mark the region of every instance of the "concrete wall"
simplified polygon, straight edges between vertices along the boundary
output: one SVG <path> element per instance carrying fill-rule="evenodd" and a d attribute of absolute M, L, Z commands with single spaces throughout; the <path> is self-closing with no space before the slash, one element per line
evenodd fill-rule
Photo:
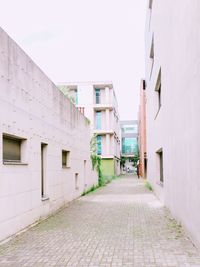
<path fill-rule="evenodd" d="M 76 108 L 56 87 L 33 62 L 1 28 L 0 30 L 0 131 L 0 240 L 1 240 L 17 232 L 31 224 L 37 220 L 50 214 L 70 201 L 78 197 L 84 190 L 97 183 L 97 175 L 92 170 L 89 151 L 90 133 L 90 127 L 88 122 L 84 116 L 78 112 Z M 22 151 L 22 164 L 17 165 L 12 162 L 4 165 L 2 156 L 3 142 L 3 134 L 15 136 L 25 139 Z M 45 154 L 45 195 L 46 199 L 41 197 L 41 143 L 47 144 Z M 70 161 L 69 168 L 62 168 L 62 150 L 70 151 Z M 78 180 L 76 185 L 75 176 L 76 172 L 78 175 Z"/>
<path fill-rule="evenodd" d="M 147 114 L 147 129 L 148 177 L 156 193 L 170 209 L 175 217 L 184 227 L 189 233 L 195 243 L 200 245 L 200 181 L 199 177 L 200 171 L 199 157 L 200 135 L 200 127 L 198 123 L 200 111 L 200 92 L 199 88 L 200 82 L 200 65 L 199 61 L 200 57 L 200 0 L 179 0 L 175 1 L 171 0 L 166 0 L 162 1 L 154 0 L 152 9 L 148 9 L 147 16 L 146 39 L 147 43 L 146 50 Z M 163 150 L 163 160 L 164 180 L 163 187 L 159 182 L 159 168 L 157 152 L 161 147 Z M 158 112 L 158 93 L 155 91 L 157 79 L 161 67 L 161 107 Z M 154 35 L 154 59 L 153 68 L 151 72 L 152 60 L 150 56 L 151 41 Z"/>

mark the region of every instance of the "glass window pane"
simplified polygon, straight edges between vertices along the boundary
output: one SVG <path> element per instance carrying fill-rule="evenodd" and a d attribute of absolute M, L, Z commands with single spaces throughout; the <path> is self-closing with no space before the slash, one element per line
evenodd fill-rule
<path fill-rule="evenodd" d="M 122 153 L 125 154 L 129 155 L 132 154 L 137 154 L 138 152 L 138 147 L 137 138 L 123 138 L 122 141 Z"/>
<path fill-rule="evenodd" d="M 96 104 L 100 104 L 101 102 L 101 93 L 100 89 L 95 89 L 95 96 Z"/>
<path fill-rule="evenodd" d="M 101 155 L 102 153 L 102 136 L 97 136 L 97 155 Z"/>
<path fill-rule="evenodd" d="M 16 139 L 7 137 L 3 137 L 3 160 L 6 161 L 20 161 L 21 159 L 20 153 L 21 151 L 21 140 Z"/>
<path fill-rule="evenodd" d="M 101 129 L 101 112 L 96 112 L 96 129 Z"/>

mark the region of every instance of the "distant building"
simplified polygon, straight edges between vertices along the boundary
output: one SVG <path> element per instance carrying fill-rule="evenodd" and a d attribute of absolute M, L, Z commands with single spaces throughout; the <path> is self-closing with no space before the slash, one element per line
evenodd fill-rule
<path fill-rule="evenodd" d="M 4 239 L 12 235 L 42 218 L 46 217 L 79 196 L 98 182 L 97 174 L 92 170 L 89 147 L 90 139 L 90 127 L 88 121 L 76 108 L 57 88 L 45 75 L 40 69 L 0 27 L 0 105 L 1 109 L 0 116 L 0 205 L 1 209 L 0 222 L 0 240 Z"/>
<path fill-rule="evenodd" d="M 125 121 L 121 121 L 120 123 L 121 131 L 121 156 L 126 159 L 123 167 L 122 165 L 123 171 L 128 172 L 133 172 L 134 169 L 133 162 L 134 157 L 138 156 L 138 139 L 137 141 L 138 135 L 138 121 L 136 120 L 129 120 Z"/>
<path fill-rule="evenodd" d="M 76 105 L 79 110 L 90 120 L 91 126 L 91 138 L 95 133 L 97 142 L 97 154 L 101 156 L 102 160 L 102 171 L 105 176 L 112 176 L 120 174 L 120 129 L 119 120 L 118 105 L 113 86 L 112 82 L 87 82 L 83 83 L 79 83 L 75 84 L 63 83 L 58 85 L 59 89 L 69 96 Z"/>
<path fill-rule="evenodd" d="M 145 80 L 143 80 L 141 81 L 140 94 L 140 101 L 138 119 L 138 140 L 139 150 L 140 174 L 141 177 L 146 178 L 147 168 L 147 159 L 146 140 L 146 87 Z"/>
<path fill-rule="evenodd" d="M 191 1 L 187 0 L 176 1 L 172 0 L 150 0 L 147 11 L 146 36 L 146 75 L 145 79 L 146 83 L 147 111 L 147 145 L 148 161 L 147 178 L 151 184 L 156 194 L 170 210 L 172 214 L 190 235 L 194 243 L 200 246 L 200 137 L 200 126 L 199 122 L 200 106 L 200 0 L 195 0 Z"/>

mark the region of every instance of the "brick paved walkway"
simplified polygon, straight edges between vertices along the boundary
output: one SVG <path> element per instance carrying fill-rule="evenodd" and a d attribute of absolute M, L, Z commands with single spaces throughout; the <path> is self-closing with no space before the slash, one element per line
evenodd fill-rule
<path fill-rule="evenodd" d="M 182 232 L 180 226 L 175 223 L 166 209 L 162 207 L 158 200 L 144 187 L 142 183 L 132 177 L 128 177 L 121 179 L 117 179 L 107 186 L 74 202 L 67 208 L 28 231 L 0 247 L 0 267 L 13 267 L 32 266 L 36 267 L 67 266 L 72 267 L 95 266 L 152 267 L 195 267 L 200 266 L 200 254 Z"/>

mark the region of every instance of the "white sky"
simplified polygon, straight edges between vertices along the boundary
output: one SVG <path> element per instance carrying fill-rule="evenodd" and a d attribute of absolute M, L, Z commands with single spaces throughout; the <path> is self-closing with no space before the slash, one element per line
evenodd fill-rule
<path fill-rule="evenodd" d="M 138 110 L 140 79 L 144 77 L 144 32 L 146 12 L 146 0 L 28 0 L 0 0 L 0 25 L 28 54 L 40 67 L 54 83 L 63 82 L 94 81 L 113 81 L 119 105 L 120 119 L 136 119 Z"/>

